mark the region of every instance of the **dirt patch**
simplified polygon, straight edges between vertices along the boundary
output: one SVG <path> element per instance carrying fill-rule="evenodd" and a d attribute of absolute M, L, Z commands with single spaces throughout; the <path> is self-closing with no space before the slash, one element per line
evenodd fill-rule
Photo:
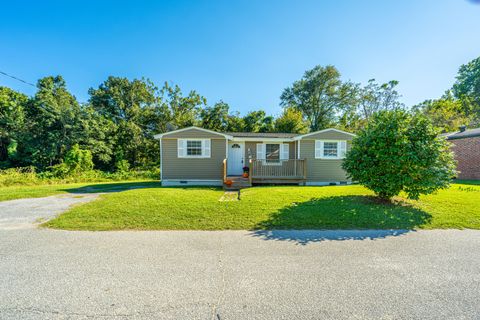
<path fill-rule="evenodd" d="M 227 191 L 220 197 L 219 201 L 238 201 L 239 199 L 239 192 L 235 191 Z"/>

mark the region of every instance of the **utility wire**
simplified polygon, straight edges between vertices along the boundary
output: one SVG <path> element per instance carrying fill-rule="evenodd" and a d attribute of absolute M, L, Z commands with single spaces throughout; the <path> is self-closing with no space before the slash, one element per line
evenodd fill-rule
<path fill-rule="evenodd" d="M 37 86 L 29 82 L 14 76 L 4 72 L 0 70 L 0 74 L 2 74 L 6 76 L 21 82 L 31 86 L 35 87 Z M 125 119 L 119 116 L 112 114 L 113 115 L 108 115 L 125 121 Z M 143 126 L 139 124 L 134 124 L 136 125 L 142 129 L 147 131 L 146 127 Z M 43 106 L 41 106 L 45 111 L 50 112 L 52 112 Z M 81 104 L 83 104 L 82 102 Z"/>
<path fill-rule="evenodd" d="M 9 74 L 2 71 L 0 71 L 0 74 L 2 74 L 6 76 L 21 82 L 31 86 L 36 87 L 35 85 L 29 82 L 14 76 Z"/>

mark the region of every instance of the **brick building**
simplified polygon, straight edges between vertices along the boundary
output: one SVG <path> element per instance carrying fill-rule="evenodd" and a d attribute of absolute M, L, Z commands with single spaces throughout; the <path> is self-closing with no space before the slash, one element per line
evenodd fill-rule
<path fill-rule="evenodd" d="M 480 180 L 480 128 L 466 130 L 465 127 L 461 127 L 460 131 L 451 133 L 444 134 L 448 141 L 452 143 L 452 150 L 454 151 L 455 157 L 458 163 L 457 170 L 461 172 L 458 175 L 458 179 L 471 179 Z"/>

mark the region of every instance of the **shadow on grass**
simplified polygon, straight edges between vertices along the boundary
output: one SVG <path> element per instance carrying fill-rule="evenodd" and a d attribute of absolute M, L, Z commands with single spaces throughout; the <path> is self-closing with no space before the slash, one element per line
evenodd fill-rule
<path fill-rule="evenodd" d="M 293 204 L 283 208 L 272 214 L 268 220 L 258 223 L 251 233 L 254 236 L 267 240 L 291 241 L 300 244 L 329 240 L 353 240 L 376 239 L 402 235 L 430 222 L 431 215 L 406 203 L 386 204 L 378 203 L 375 197 L 369 196 L 334 196 L 323 198 L 315 198 L 308 201 Z"/>
<path fill-rule="evenodd" d="M 136 189 L 159 188 L 161 187 L 161 183 L 156 181 L 149 182 L 132 182 L 112 183 L 108 183 L 94 184 L 76 188 L 66 188 L 62 190 L 71 193 L 75 194 L 90 193 L 110 193 Z"/>
<path fill-rule="evenodd" d="M 456 184 L 473 185 L 480 185 L 480 180 L 454 180 L 453 179 L 452 184 Z"/>
<path fill-rule="evenodd" d="M 94 184 L 81 187 L 77 188 L 66 188 L 62 190 L 71 193 L 75 194 L 90 193 L 110 193 L 119 192 L 136 189 L 149 189 L 153 188 L 172 189 L 194 190 L 196 189 L 205 190 L 207 189 L 218 190 L 222 188 L 218 187 L 196 186 L 172 186 L 166 187 L 162 186 L 160 181 L 148 181 L 144 182 L 132 182 L 110 183 L 106 183 Z"/>

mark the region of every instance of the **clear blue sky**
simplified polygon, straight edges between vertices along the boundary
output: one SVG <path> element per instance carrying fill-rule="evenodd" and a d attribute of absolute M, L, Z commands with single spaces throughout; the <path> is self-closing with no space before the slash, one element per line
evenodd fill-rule
<path fill-rule="evenodd" d="M 185 91 L 193 89 L 207 97 L 209 104 L 222 99 L 241 113 L 260 108 L 274 115 L 280 112 L 279 97 L 283 89 L 302 76 L 304 71 L 318 64 L 322 65 L 333 64 L 339 69 L 344 79 L 363 83 L 372 78 L 382 81 L 395 79 L 400 81 L 399 89 L 406 104 L 411 105 L 429 98 L 436 98 L 452 85 L 456 73 L 460 65 L 480 56 L 480 4 L 468 0 L 336 1 L 299 0 L 285 1 L 208 1 L 8 1 L 2 4 L 2 17 L 0 21 L 0 70 L 35 83 L 41 76 L 61 74 L 66 79 L 68 87 L 80 101 L 86 101 L 88 88 L 97 86 L 110 75 L 123 76 L 130 78 L 149 77 L 160 87 L 165 80 L 176 83 Z M 35 92 L 33 88 L 0 75 L 0 85 L 5 85 L 29 94 Z"/>

